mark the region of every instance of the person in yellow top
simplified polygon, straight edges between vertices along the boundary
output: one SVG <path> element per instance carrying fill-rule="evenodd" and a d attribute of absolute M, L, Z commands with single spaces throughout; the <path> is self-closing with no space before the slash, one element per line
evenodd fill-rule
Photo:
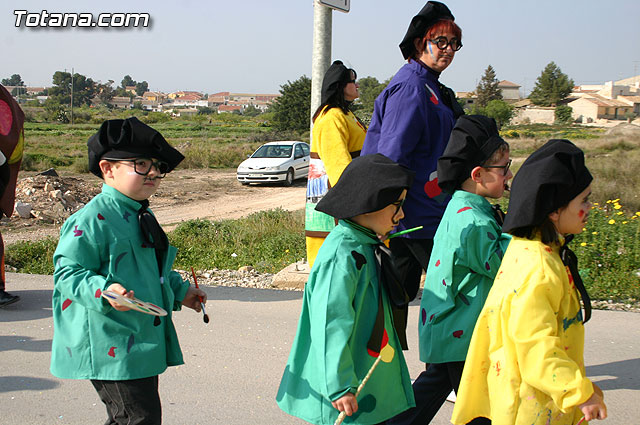
<path fill-rule="evenodd" d="M 602 391 L 586 377 L 583 354 L 584 346 L 584 324 L 591 316 L 590 300 L 577 270 L 577 258 L 566 244 L 584 228 L 591 206 L 589 199 L 592 177 L 585 165 L 583 152 L 568 140 L 551 140 L 525 160 L 513 181 L 509 206 L 502 230 L 513 235 L 473 333 L 451 422 L 464 425 L 478 417 L 490 418 L 493 425 L 577 425 L 581 420 L 606 419 L 607 413 Z M 580 305 L 580 297 L 584 305 L 584 317 Z"/>
<path fill-rule="evenodd" d="M 319 249 L 330 231 L 336 226 L 338 221 L 314 208 L 331 187 L 335 186 L 343 171 L 353 158 L 359 156 L 367 130 L 349 108 L 350 104 L 359 97 L 356 71 L 348 68 L 340 61 L 336 59 L 325 73 L 322 86 L 321 104 L 314 114 L 309 171 L 306 198 L 305 230 L 308 264 L 312 267 Z"/>

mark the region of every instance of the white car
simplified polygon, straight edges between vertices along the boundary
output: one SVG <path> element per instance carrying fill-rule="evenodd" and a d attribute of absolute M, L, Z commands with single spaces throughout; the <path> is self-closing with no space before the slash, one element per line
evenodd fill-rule
<path fill-rule="evenodd" d="M 252 183 L 282 182 L 285 186 L 290 186 L 294 180 L 307 177 L 309 168 L 310 156 L 310 148 L 308 144 L 300 141 L 277 141 L 267 143 L 261 146 L 247 159 L 240 164 L 237 169 L 237 179 L 241 184 L 246 185 Z"/>

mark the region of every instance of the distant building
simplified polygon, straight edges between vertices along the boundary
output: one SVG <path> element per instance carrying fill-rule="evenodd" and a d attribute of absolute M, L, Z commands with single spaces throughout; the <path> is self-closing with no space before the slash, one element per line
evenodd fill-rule
<path fill-rule="evenodd" d="M 598 120 L 616 120 L 625 119 L 628 114 L 633 111 L 634 106 L 617 99 L 608 99 L 599 95 L 594 95 L 589 97 L 581 97 L 567 104 L 573 109 L 572 115 L 574 119 L 587 123 L 595 122 Z"/>
<path fill-rule="evenodd" d="M 456 92 L 455 94 L 457 99 L 461 105 L 466 111 L 470 111 L 473 107 L 477 101 L 477 95 L 473 92 Z"/>
<path fill-rule="evenodd" d="M 498 83 L 498 89 L 502 92 L 503 100 L 510 103 L 519 101 L 521 98 L 519 90 L 521 86 L 507 80 L 503 80 Z"/>
<path fill-rule="evenodd" d="M 575 99 L 567 103 L 573 110 L 573 118 L 584 123 L 605 123 L 609 120 L 620 120 L 625 119 L 631 114 L 640 115 L 640 75 L 617 81 L 608 81 L 601 85 L 583 85 L 575 87 L 569 98 Z"/>
<path fill-rule="evenodd" d="M 243 109 L 241 105 L 219 105 L 217 109 L 218 113 L 228 113 L 236 111 L 242 112 Z"/>
<path fill-rule="evenodd" d="M 134 106 L 130 98 L 128 97 L 114 96 L 108 103 L 115 108 L 124 109 L 130 109 Z"/>
<path fill-rule="evenodd" d="M 191 99 L 195 97 L 199 100 L 200 100 L 204 97 L 202 93 L 195 91 L 179 91 L 171 93 L 167 96 L 171 99 L 175 99 L 180 98 L 187 96 Z"/>

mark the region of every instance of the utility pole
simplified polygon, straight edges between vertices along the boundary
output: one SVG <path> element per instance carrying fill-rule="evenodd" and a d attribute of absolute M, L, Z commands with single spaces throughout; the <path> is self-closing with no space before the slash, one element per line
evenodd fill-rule
<path fill-rule="evenodd" d="M 313 42 L 312 65 L 312 79 L 311 100 L 310 123 L 310 130 L 312 126 L 311 118 L 321 102 L 321 90 L 324 74 L 329 67 L 331 62 L 332 17 L 332 9 L 319 3 L 318 0 L 314 0 L 314 23 Z"/>
<path fill-rule="evenodd" d="M 73 83 L 74 73 L 74 69 L 72 66 L 71 77 L 71 125 L 73 126 L 74 121 L 73 108 L 73 88 L 74 84 Z"/>

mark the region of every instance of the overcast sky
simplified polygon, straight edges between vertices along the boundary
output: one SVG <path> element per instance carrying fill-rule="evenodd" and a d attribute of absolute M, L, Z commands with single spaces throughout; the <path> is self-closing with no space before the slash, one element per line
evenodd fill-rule
<path fill-rule="evenodd" d="M 209 93 L 221 91 L 264 93 L 277 93 L 281 85 L 305 75 L 311 76 L 313 0 L 201 0 L 155 1 L 147 0 L 75 1 L 2 0 L 0 4 L 0 79 L 18 72 L 28 86 L 49 86 L 54 71 L 71 70 L 103 82 L 112 79 L 118 84 L 127 73 L 136 81 L 147 80 L 150 89 L 163 91 L 194 90 Z M 578 84 L 596 84 L 640 74 L 640 0 L 595 1 L 591 0 L 448 0 L 448 5 L 462 30 L 464 47 L 458 52 L 452 65 L 443 73 L 441 80 L 456 91 L 472 91 L 489 63 L 495 68 L 498 77 L 519 84 L 528 94 L 545 65 L 553 61 Z M 352 0 L 350 13 L 333 12 L 332 59 L 341 59 L 358 72 L 359 77 L 374 76 L 382 81 L 394 74 L 404 62 L 398 46 L 412 17 L 422 8 L 426 1 L 404 0 Z M 93 13 L 145 12 L 150 14 L 152 25 L 148 28 L 112 29 L 51 29 L 15 28 L 16 8 L 30 12 Z"/>

